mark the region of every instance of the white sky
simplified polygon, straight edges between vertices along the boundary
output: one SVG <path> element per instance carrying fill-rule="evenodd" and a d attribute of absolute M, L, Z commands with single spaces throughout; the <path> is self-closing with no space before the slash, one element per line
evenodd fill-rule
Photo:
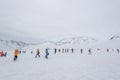
<path fill-rule="evenodd" d="M 33 42 L 39 42 L 43 40 L 57 40 L 68 37 L 85 36 L 92 36 L 96 38 L 105 39 L 106 39 L 113 35 L 117 33 L 120 33 L 120 0 L 0 0 L 0 38 L 5 39 L 11 39 Z"/>

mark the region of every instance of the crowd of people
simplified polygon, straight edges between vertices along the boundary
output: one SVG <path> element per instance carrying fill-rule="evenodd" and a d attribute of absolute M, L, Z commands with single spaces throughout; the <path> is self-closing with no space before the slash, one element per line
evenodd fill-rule
<path fill-rule="evenodd" d="M 65 48 L 60 49 L 54 48 L 53 51 L 54 49 L 54 54 L 61 53 L 76 53 L 76 49 L 73 48 L 69 49 L 70 48 L 64 49 Z M 26 53 L 26 51 L 20 51 L 17 49 L 15 49 L 14 52 L 14 56 L 13 61 L 16 61 L 18 57 L 18 55 L 22 53 Z M 118 49 L 108 49 L 107 47 L 106 51 L 107 53 L 111 51 L 117 51 L 115 52 L 120 53 L 120 50 Z M 36 57 L 40 58 L 41 57 L 40 54 L 40 49 L 36 49 L 36 53 L 35 58 L 38 58 Z M 45 50 L 45 58 L 48 59 L 49 54 L 49 50 L 47 47 Z M 2 52 L 4 51 L 0 52 L 0 57 L 6 57 L 7 53 L 8 52 Z M 80 50 L 79 48 L 79 51 L 82 55 L 84 51 L 85 53 L 86 51 L 86 50 L 81 48 Z M 88 54 L 90 54 L 91 56 L 92 52 L 92 49 L 88 48 L 90 49 L 87 49 Z M 102 49 L 98 48 L 95 50 L 99 51 Z M 33 51 L 30 52 L 33 53 Z"/>

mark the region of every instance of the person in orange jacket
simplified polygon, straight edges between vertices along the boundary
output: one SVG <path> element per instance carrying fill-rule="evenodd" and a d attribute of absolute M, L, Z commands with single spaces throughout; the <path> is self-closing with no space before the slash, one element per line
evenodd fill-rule
<path fill-rule="evenodd" d="M 19 53 L 18 49 L 15 49 L 14 52 L 14 61 L 16 61 L 18 57 L 18 53 Z"/>
<path fill-rule="evenodd" d="M 41 50 L 37 49 L 35 58 L 37 58 L 38 55 L 40 58 L 40 51 Z"/>

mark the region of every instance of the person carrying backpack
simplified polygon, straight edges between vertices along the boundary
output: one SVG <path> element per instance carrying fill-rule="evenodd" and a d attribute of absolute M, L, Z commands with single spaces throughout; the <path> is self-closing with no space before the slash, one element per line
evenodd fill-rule
<path fill-rule="evenodd" d="M 18 57 L 18 53 L 19 53 L 18 49 L 15 49 L 14 52 L 14 59 L 12 60 L 16 61 Z"/>
<path fill-rule="evenodd" d="M 37 56 L 40 57 L 40 51 L 41 50 L 37 49 L 35 58 L 37 58 Z"/>
<path fill-rule="evenodd" d="M 45 58 L 48 59 L 48 57 L 49 53 L 47 47 L 45 52 L 46 52 Z"/>

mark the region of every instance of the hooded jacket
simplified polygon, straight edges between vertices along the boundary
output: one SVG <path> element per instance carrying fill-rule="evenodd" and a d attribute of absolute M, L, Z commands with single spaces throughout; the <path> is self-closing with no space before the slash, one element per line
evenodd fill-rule
<path fill-rule="evenodd" d="M 14 56 L 18 56 L 18 52 L 19 53 L 17 48 L 16 50 L 15 48 L 14 52 Z"/>

